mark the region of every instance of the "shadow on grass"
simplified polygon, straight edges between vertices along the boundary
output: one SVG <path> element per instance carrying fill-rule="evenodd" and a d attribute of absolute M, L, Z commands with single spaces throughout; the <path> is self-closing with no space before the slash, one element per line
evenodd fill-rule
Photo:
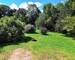
<path fill-rule="evenodd" d="M 43 34 L 44 36 L 48 36 L 48 34 Z"/>
<path fill-rule="evenodd" d="M 60 31 L 61 35 L 60 36 L 71 38 L 74 40 L 75 40 L 75 37 L 68 33 L 61 33 Z"/>
<path fill-rule="evenodd" d="M 27 32 L 27 34 L 39 34 L 36 32 Z"/>
<path fill-rule="evenodd" d="M 23 42 L 27 43 L 31 41 L 35 42 L 38 41 L 34 39 L 34 38 L 26 36 L 20 38 L 18 38 L 15 40 L 13 40 L 10 42 L 1 43 L 0 45 L 0 49 L 1 48 L 5 46 L 12 45 L 18 45 L 19 43 L 23 43 Z"/>
<path fill-rule="evenodd" d="M 50 35 L 47 33 L 46 34 L 41 33 L 41 35 L 46 36 Z"/>
<path fill-rule="evenodd" d="M 63 36 L 71 38 L 74 40 L 75 40 L 75 36 L 70 35 L 66 34 Z"/>

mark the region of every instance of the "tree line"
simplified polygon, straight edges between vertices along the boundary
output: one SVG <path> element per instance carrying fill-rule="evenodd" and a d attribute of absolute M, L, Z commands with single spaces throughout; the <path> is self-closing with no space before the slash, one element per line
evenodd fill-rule
<path fill-rule="evenodd" d="M 4 5 L 0 5 L 0 43 L 5 42 L 12 42 L 12 41 L 14 42 L 18 40 L 20 40 L 20 38 L 24 36 L 25 33 L 35 33 L 37 28 L 38 29 L 39 29 L 41 33 L 41 34 L 46 35 L 47 33 L 47 31 L 54 32 L 58 32 L 66 34 L 67 36 L 71 36 L 74 37 L 75 35 L 75 0 L 69 0 L 64 3 L 59 3 L 56 5 L 54 5 L 50 3 L 44 5 L 43 8 L 43 12 L 42 14 L 38 7 L 34 4 L 29 5 L 29 6 L 28 10 L 22 9 L 24 8 L 19 8 L 18 10 L 14 9 L 10 9 L 9 6 Z"/>

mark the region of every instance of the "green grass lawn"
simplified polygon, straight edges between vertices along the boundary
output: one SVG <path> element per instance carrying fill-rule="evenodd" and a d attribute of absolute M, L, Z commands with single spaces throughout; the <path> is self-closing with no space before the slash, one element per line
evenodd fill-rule
<path fill-rule="evenodd" d="M 42 35 L 38 32 L 34 34 L 26 34 L 24 35 L 30 37 L 31 41 L 19 43 L 14 45 L 15 44 L 11 45 L 4 46 L 0 48 L 1 54 L 4 53 L 10 52 L 11 51 L 17 48 L 21 48 L 28 49 L 31 51 L 32 51 L 32 52 L 35 56 L 35 57 L 39 58 L 36 60 L 75 60 L 75 40 L 72 40 L 74 39 L 70 37 L 66 37 L 65 35 L 59 33 L 53 32 L 48 32 L 48 35 Z M 33 41 L 33 39 L 35 40 L 37 41 Z"/>

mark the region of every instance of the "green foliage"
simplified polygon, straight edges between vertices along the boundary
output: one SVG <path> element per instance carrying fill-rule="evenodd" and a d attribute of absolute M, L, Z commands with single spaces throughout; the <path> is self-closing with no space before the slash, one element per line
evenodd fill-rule
<path fill-rule="evenodd" d="M 42 35 L 46 35 L 47 33 L 47 28 L 45 27 L 41 27 L 40 30 Z"/>
<path fill-rule="evenodd" d="M 35 31 L 35 25 L 36 27 L 37 28 L 42 29 L 40 30 L 46 32 L 46 28 L 45 30 L 46 27 L 49 31 L 54 31 L 61 32 L 65 31 L 65 32 L 70 34 L 71 35 L 74 33 L 75 20 L 74 16 L 75 18 L 74 14 L 75 16 L 75 1 L 73 0 L 69 0 L 64 3 L 59 3 L 55 6 L 50 3 L 44 5 L 43 9 L 43 13 L 41 13 L 37 6 L 34 4 L 32 4 L 28 5 L 28 10 L 23 9 L 21 8 L 18 10 L 11 10 L 8 6 L 4 5 L 0 5 L 0 9 L 1 13 L 0 11 L 0 17 L 5 16 L 12 15 L 9 17 L 4 17 L 0 19 L 0 23 L 1 29 L 5 29 L 9 30 L 11 28 L 7 29 L 9 28 L 6 28 L 11 26 L 12 28 L 12 25 L 16 27 L 13 28 L 17 29 L 21 30 L 24 29 L 26 30 L 23 30 L 23 32 L 26 31 L 24 32 L 28 31 L 28 32 L 32 30 L 32 32 Z M 8 12 L 8 15 L 4 14 L 7 12 Z M 12 16 L 13 14 L 13 18 Z M 11 29 L 13 30 L 15 29 Z M 43 27 L 45 28 L 42 28 Z M 72 31 L 72 34 L 71 33 Z"/>
<path fill-rule="evenodd" d="M 70 15 L 73 16 L 75 15 L 75 1 L 73 0 L 68 0 L 65 4 L 65 8 L 69 10 Z"/>
<path fill-rule="evenodd" d="M 62 19 L 59 21 L 57 21 L 56 27 L 56 31 L 60 32 L 64 32 L 62 33 L 67 32 L 65 33 L 71 36 L 74 36 L 75 32 L 74 33 L 75 29 L 74 30 L 75 26 L 75 16 L 70 17 L 70 16 L 65 17 L 67 18 Z"/>
<path fill-rule="evenodd" d="M 26 23 L 29 24 L 35 25 L 35 22 L 37 18 L 39 15 L 39 13 L 41 13 L 37 6 L 34 4 L 30 4 L 28 10 L 28 11 L 26 15 L 27 19 Z"/>
<path fill-rule="evenodd" d="M 44 5 L 43 10 L 46 15 L 47 19 L 49 16 L 52 16 L 51 11 L 52 6 L 53 8 L 52 4 L 49 3 L 49 4 Z"/>
<path fill-rule="evenodd" d="M 74 38 L 75 38 L 75 25 L 71 31 L 70 30 L 68 35 Z"/>
<path fill-rule="evenodd" d="M 46 27 L 46 18 L 45 14 L 41 13 L 37 19 L 35 23 L 37 28 L 39 29 L 41 27 Z"/>
<path fill-rule="evenodd" d="M 59 12 L 57 13 L 59 13 L 59 17 L 65 17 L 68 12 L 66 6 L 65 8 L 65 4 L 61 3 L 58 3 L 56 6 L 56 7 Z"/>
<path fill-rule="evenodd" d="M 19 8 L 16 13 L 19 15 L 19 14 L 23 16 L 24 18 L 27 12 L 25 9 L 21 8 Z"/>
<path fill-rule="evenodd" d="M 0 5 L 0 18 L 9 14 L 9 10 L 10 10 L 9 6 L 4 5 Z"/>
<path fill-rule="evenodd" d="M 4 16 L 6 17 L 1 18 L 0 21 L 0 42 L 2 43 L 7 42 L 16 41 L 17 39 L 17 38 L 21 37 L 22 34 L 23 36 L 23 29 L 24 29 L 22 24 L 20 24 L 22 23 L 17 20 L 16 21 L 14 16 L 10 17 Z"/>
<path fill-rule="evenodd" d="M 63 29 L 67 30 L 68 31 L 72 30 L 75 25 L 75 16 L 71 17 L 66 17 L 65 19 L 61 20 L 61 24 L 63 25 Z"/>
<path fill-rule="evenodd" d="M 47 20 L 46 26 L 49 31 L 54 31 L 54 26 L 55 28 L 54 24 L 55 26 L 54 20 L 52 20 L 52 17 L 49 17 Z"/>
<path fill-rule="evenodd" d="M 35 27 L 35 26 L 31 24 L 27 24 L 24 29 L 26 30 L 23 30 L 27 33 L 35 33 L 36 28 Z"/>

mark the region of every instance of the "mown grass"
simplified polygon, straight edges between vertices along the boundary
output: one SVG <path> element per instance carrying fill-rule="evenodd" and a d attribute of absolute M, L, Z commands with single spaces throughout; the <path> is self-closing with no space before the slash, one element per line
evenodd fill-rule
<path fill-rule="evenodd" d="M 28 49 L 31 51 L 32 51 L 32 52 L 35 56 L 36 58 L 37 56 L 37 60 L 75 60 L 75 40 L 74 39 L 70 37 L 66 37 L 65 35 L 59 33 L 53 32 L 48 32 L 48 35 L 42 35 L 38 32 L 34 34 L 25 34 L 25 36 L 30 37 L 31 40 L 27 42 L 25 42 L 14 44 L 9 45 L 5 46 L 4 46 L 0 48 L 1 54 L 4 53 L 10 52 L 11 51 L 17 48 L 21 48 Z"/>

